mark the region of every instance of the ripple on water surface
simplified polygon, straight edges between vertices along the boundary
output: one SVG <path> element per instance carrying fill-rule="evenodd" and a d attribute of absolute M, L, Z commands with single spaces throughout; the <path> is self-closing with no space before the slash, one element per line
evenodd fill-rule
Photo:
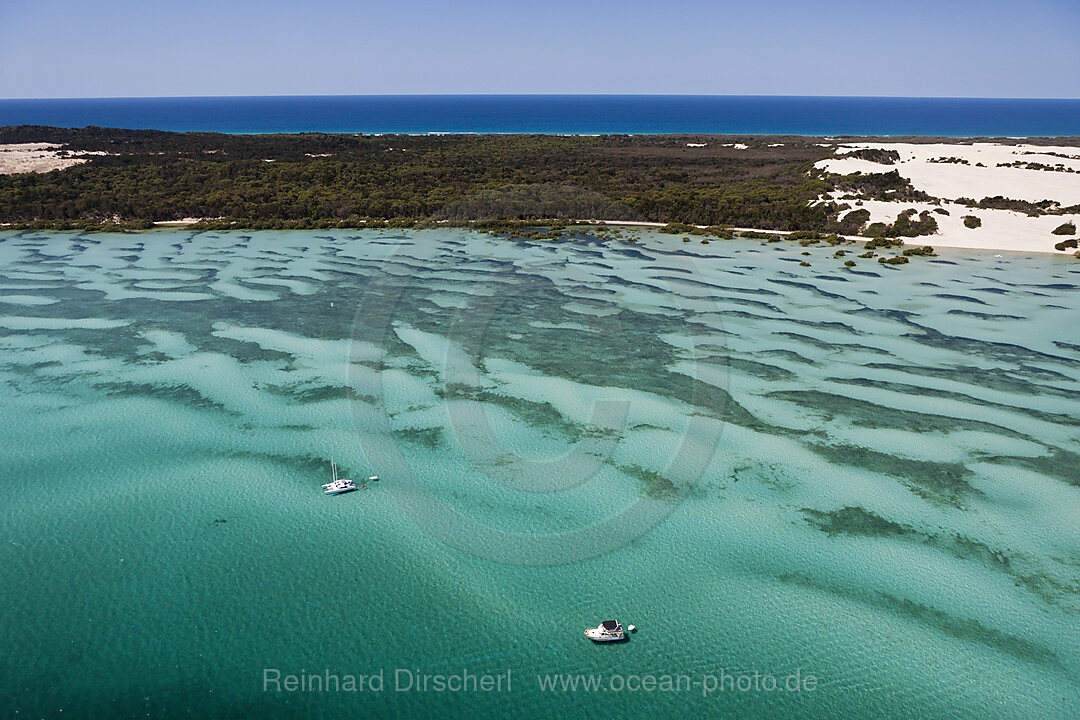
<path fill-rule="evenodd" d="M 143 236 L 5 232 L 0 247 L 0 473 L 4 623 L 0 633 L 0 710 L 48 716 L 60 705 L 92 714 L 220 715 L 221 706 L 247 707 L 260 716 L 504 716 L 515 710 L 531 717 L 717 715 L 823 718 L 1022 717 L 1072 718 L 1080 712 L 1080 524 L 1077 275 L 1061 257 L 1016 257 L 959 251 L 882 274 L 828 267 L 824 248 L 809 270 L 791 263 L 804 248 L 759 250 L 755 241 L 716 242 L 683 255 L 669 237 L 641 231 L 641 245 L 519 242 L 453 230 L 407 232 L 231 233 L 154 232 Z M 406 667 L 428 672 L 514 672 L 512 693 L 270 696 L 257 691 L 263 667 L 361 674 Z M 660 693 L 540 693 L 537 673 L 772 674 L 783 678 L 797 670 L 819 678 L 814 693 Z M 622 647 L 584 643 L 580 629 L 613 614 L 641 630 Z M 319 492 L 332 456 L 351 477 L 382 476 L 359 493 L 328 499 Z"/>

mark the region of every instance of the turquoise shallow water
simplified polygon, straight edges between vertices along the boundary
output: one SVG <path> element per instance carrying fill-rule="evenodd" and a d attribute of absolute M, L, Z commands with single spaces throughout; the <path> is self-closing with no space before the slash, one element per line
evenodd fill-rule
<path fill-rule="evenodd" d="M 812 267 L 799 267 L 802 249 L 743 240 L 686 246 L 669 236 L 640 233 L 640 243 L 526 243 L 450 231 L 80 234 L 1 233 L 0 258 L 0 713 L 7 717 L 669 717 L 673 715 L 818 718 L 1071 718 L 1080 713 L 1080 323 L 1080 267 L 1070 258 L 950 251 L 895 270 L 864 261 L 850 272 L 825 248 L 811 249 Z M 384 674 L 381 692 L 265 692 L 267 668 L 287 673 Z M 512 673 L 506 692 L 395 691 L 398 668 L 422 674 Z M 791 675 L 816 677 L 815 690 L 702 692 L 708 676 Z M 329 499 L 319 493 L 332 455 L 352 477 L 382 476 L 363 491 Z M 611 615 L 640 628 L 629 643 L 590 645 L 580 631 Z M 607 691 L 541 691 L 538 674 L 596 674 Z M 687 677 L 677 691 L 629 690 L 650 675 Z"/>

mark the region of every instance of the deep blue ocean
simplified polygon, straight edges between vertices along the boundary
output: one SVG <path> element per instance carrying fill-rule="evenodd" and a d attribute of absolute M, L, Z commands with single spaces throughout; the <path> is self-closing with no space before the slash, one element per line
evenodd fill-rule
<path fill-rule="evenodd" d="M 0 125 L 35 124 L 68 127 L 96 126 L 183 131 L 238 133 L 346 132 L 353 133 L 442 133 L 645 134 L 678 133 L 838 135 L 1023 136 L 1080 136 L 1080 99 L 850 98 L 846 97 L 591 95 L 462 95 L 404 96 L 317 96 L 76 99 L 0 99 Z"/>

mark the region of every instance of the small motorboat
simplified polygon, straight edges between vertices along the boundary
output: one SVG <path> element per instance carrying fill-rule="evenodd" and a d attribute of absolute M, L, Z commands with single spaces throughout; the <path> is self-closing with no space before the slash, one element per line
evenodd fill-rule
<path fill-rule="evenodd" d="M 589 628 L 584 631 L 584 635 L 595 642 L 603 642 L 620 641 L 626 639 L 626 634 L 623 627 L 619 621 L 615 620 L 604 621 L 598 626 L 594 628 Z"/>

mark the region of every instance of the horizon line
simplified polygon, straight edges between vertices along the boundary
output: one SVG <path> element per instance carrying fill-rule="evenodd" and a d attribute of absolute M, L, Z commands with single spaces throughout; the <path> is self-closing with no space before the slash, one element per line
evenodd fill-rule
<path fill-rule="evenodd" d="M 1043 101 L 1080 102 L 1080 97 L 1025 97 L 1013 96 L 1003 97 L 938 95 L 918 96 L 896 95 L 821 95 L 775 94 L 675 93 L 486 93 L 453 92 L 449 93 L 376 93 L 342 94 L 321 93 L 309 94 L 233 95 L 133 95 L 99 96 L 1 97 L 0 102 L 70 100 L 200 100 L 294 98 L 438 98 L 453 97 L 498 98 L 548 97 L 555 98 L 582 97 L 631 97 L 652 98 L 661 97 L 684 98 L 772 98 L 805 99 L 960 100 Z"/>

